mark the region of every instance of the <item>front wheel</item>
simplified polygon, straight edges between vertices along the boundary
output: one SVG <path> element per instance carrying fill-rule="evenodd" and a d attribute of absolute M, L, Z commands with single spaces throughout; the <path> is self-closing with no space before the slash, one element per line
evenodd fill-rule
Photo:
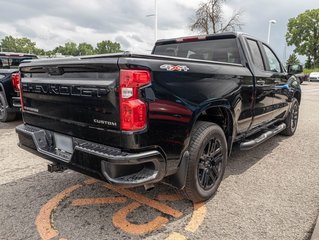
<path fill-rule="evenodd" d="M 227 161 L 227 144 L 224 132 L 218 125 L 208 122 L 198 122 L 195 126 L 193 131 L 189 149 L 190 156 L 189 161 L 185 187 L 183 192 L 186 197 L 194 202 L 199 202 L 207 200 L 212 197 L 217 190 L 223 178 Z"/>
<path fill-rule="evenodd" d="M 287 136 L 293 136 L 297 128 L 299 117 L 299 103 L 297 99 L 295 98 L 293 98 L 291 107 L 290 112 L 289 112 L 287 117 L 284 122 L 286 124 L 287 128 L 283 131 L 282 130 L 281 134 Z"/>

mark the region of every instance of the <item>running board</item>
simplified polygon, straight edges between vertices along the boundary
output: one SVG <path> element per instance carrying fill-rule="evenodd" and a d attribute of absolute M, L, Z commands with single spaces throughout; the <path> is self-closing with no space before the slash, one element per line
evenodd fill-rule
<path fill-rule="evenodd" d="M 270 130 L 262 134 L 258 137 L 252 140 L 247 141 L 240 144 L 240 150 L 249 150 L 259 145 L 267 140 L 272 137 L 276 135 L 282 131 L 286 129 L 286 125 L 287 124 L 283 123 L 273 129 Z"/>

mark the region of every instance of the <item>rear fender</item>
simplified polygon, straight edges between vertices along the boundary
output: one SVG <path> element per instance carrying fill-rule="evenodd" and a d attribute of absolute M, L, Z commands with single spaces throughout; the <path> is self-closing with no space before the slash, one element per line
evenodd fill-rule
<path fill-rule="evenodd" d="M 225 117 L 225 126 L 221 126 L 225 133 L 228 145 L 228 154 L 230 155 L 232 149 L 233 141 L 235 138 L 236 131 L 234 131 L 235 127 L 234 122 L 234 115 L 228 102 L 223 100 L 221 101 L 217 101 L 206 105 L 194 113 L 195 115 L 194 119 L 192 123 L 189 131 L 191 132 L 195 131 L 195 126 L 198 121 L 205 120 L 205 116 L 207 116 L 207 112 L 212 111 L 210 110 L 217 109 L 222 110 Z M 189 146 L 191 135 L 190 136 L 187 145 L 186 150 L 182 153 L 180 163 L 177 172 L 173 175 L 168 178 L 168 183 L 178 189 L 183 189 L 185 186 L 186 177 L 187 173 L 189 158 L 188 146 Z M 209 121 L 207 117 L 207 121 Z M 210 121 L 213 122 L 215 121 Z"/>
<path fill-rule="evenodd" d="M 218 100 L 220 101 L 215 101 L 209 104 L 202 108 L 197 112 L 196 111 L 196 116 L 193 121 L 192 124 L 191 132 L 194 131 L 196 123 L 199 121 L 207 121 L 212 122 L 219 125 L 224 131 L 226 139 L 227 139 L 228 147 L 228 151 L 229 155 L 231 153 L 233 141 L 235 138 L 236 133 L 235 128 L 234 114 L 232 110 L 231 106 L 228 101 L 224 100 Z M 224 119 L 224 123 L 218 122 L 219 121 L 214 121 L 214 113 L 220 112 L 220 110 L 223 115 Z"/>

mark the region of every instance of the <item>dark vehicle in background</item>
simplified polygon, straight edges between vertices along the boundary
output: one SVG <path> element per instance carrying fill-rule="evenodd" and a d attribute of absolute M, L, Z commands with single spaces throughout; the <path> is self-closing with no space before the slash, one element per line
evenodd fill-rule
<path fill-rule="evenodd" d="M 303 68 L 301 68 L 301 65 L 288 65 L 287 68 L 288 68 L 288 72 L 295 73 L 294 75 L 300 82 L 301 85 L 304 82 L 308 80 L 308 78 L 307 74 L 304 74 L 303 72 Z M 302 72 L 300 72 L 301 70 Z"/>
<path fill-rule="evenodd" d="M 301 95 L 300 83 L 294 75 L 302 72 L 302 66 L 295 66 L 287 72 L 272 49 L 266 44 L 248 35 L 241 33 L 224 33 L 213 35 L 161 40 L 156 43 L 152 55 L 141 55 L 126 53 L 72 58 L 28 61 L 20 64 L 23 119 L 24 123 L 16 128 L 19 138 L 19 145 L 26 150 L 47 158 L 54 163 L 48 166 L 50 171 L 59 171 L 68 168 L 123 187 L 144 186 L 148 189 L 161 180 L 183 191 L 186 197 L 196 202 L 207 200 L 215 193 L 223 178 L 228 158 L 235 142 L 243 151 L 257 146 L 278 133 L 289 136 L 293 135 L 297 128 Z"/>
<path fill-rule="evenodd" d="M 19 87 L 19 79 L 20 81 L 19 71 L 18 67 L 23 60 L 28 60 L 37 58 L 35 55 L 19 53 L 14 53 L 0 52 L 0 122 L 5 122 L 13 120 L 16 118 L 17 113 L 19 113 L 21 105 L 20 106 Z"/>

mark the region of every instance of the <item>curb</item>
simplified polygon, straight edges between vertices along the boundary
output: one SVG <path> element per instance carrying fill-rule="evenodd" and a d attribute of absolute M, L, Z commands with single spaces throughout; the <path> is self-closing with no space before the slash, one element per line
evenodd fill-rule
<path fill-rule="evenodd" d="M 319 215 L 317 221 L 317 222 L 312 235 L 311 240 L 319 240 Z"/>

